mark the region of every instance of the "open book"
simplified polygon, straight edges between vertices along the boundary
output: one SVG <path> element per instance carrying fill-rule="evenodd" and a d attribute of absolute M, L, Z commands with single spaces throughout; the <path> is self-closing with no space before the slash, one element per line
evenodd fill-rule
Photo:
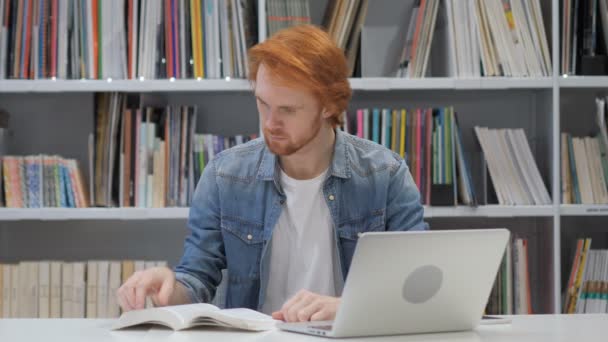
<path fill-rule="evenodd" d="M 214 305 L 199 303 L 193 304 L 161 307 L 139 310 L 130 311 L 123 313 L 112 328 L 114 330 L 133 326 L 141 324 L 157 324 L 166 326 L 174 330 L 181 330 L 196 326 L 216 326 L 255 331 L 269 330 L 274 328 L 276 321 L 271 317 L 253 310 L 243 308 L 235 309 L 220 309 Z"/>

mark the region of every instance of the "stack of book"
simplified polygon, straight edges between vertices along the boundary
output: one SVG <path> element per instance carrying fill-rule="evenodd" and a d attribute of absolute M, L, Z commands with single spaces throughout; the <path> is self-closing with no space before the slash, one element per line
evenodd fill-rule
<path fill-rule="evenodd" d="M 607 74 L 608 68 L 606 55 L 608 54 L 608 6 L 608 0 L 563 0 L 560 8 L 562 17 L 561 26 L 561 72 L 565 75 Z"/>
<path fill-rule="evenodd" d="M 399 63 L 399 66 L 396 77 L 418 78 L 426 77 L 428 62 L 439 8 L 439 0 L 423 0 L 421 1 L 416 1 L 411 13 L 409 24 L 404 46 Z"/>
<path fill-rule="evenodd" d="M 369 139 L 390 149 L 405 159 L 415 182 L 420 191 L 423 204 L 430 205 L 456 205 L 460 203 L 468 205 L 476 205 L 476 198 L 469 167 L 463 146 L 455 112 L 452 107 L 440 108 L 392 109 L 383 108 L 358 109 L 354 117 L 348 115 L 344 129 L 362 138 Z"/>
<path fill-rule="evenodd" d="M 506 205 L 551 205 L 551 198 L 541 176 L 523 129 L 492 129 L 476 126 L 475 131 L 484 155 L 499 204 Z"/>
<path fill-rule="evenodd" d="M 563 313 L 608 313 L 608 250 L 590 250 L 592 239 L 577 239 L 576 249 L 566 290 L 563 308 Z"/>
<path fill-rule="evenodd" d="M 428 66 L 436 23 L 442 21 L 447 23 L 446 55 L 447 76 L 454 77 L 504 76 L 525 77 L 547 77 L 551 75 L 551 57 L 544 26 L 542 12 L 539 0 L 526 1 L 522 0 L 447 0 L 441 3 L 437 0 L 416 0 L 410 16 L 408 29 L 405 33 L 404 44 L 396 77 L 418 78 L 427 76 Z"/>
<path fill-rule="evenodd" d="M 494 76 L 517 76 L 547 77 L 551 75 L 551 56 L 544 27 L 542 12 L 539 0 L 512 0 L 508 1 L 494 0 L 467 0 L 463 1 L 449 0 L 446 3 L 448 27 L 448 57 L 451 71 L 450 76 L 465 77 Z"/>
<path fill-rule="evenodd" d="M 606 100 L 602 98 L 596 98 L 596 120 L 599 130 L 599 134 L 595 136 L 575 137 L 568 133 L 561 133 L 561 163 L 562 185 L 562 204 L 608 204 L 608 157 L 607 153 L 608 139 L 608 133 L 606 125 Z"/>
<path fill-rule="evenodd" d="M 300 24 L 310 24 L 311 20 L 310 15 L 309 0 L 266 0 L 267 33 L 269 37 L 276 33 L 279 30 Z"/>
<path fill-rule="evenodd" d="M 202 138 L 196 134 L 197 106 L 169 106 L 162 108 L 141 106 L 125 94 L 115 93 L 104 93 L 97 96 L 96 124 L 95 137 L 90 139 L 91 188 L 92 202 L 95 206 L 110 207 L 146 207 L 150 208 L 171 207 L 183 207 L 189 205 L 196 185 L 206 163 L 216 154 L 238 143 L 243 143 L 255 138 L 255 134 L 245 136 L 225 137 L 206 135 Z"/>
<path fill-rule="evenodd" d="M 38 208 L 47 207 L 80 208 L 89 206 L 88 190 L 75 159 L 65 159 L 57 156 L 39 155 L 37 156 L 3 156 L 2 161 L 2 187 L 4 191 L 4 204 L 10 208 Z"/>
<path fill-rule="evenodd" d="M 98 261 L 76 262 L 48 261 L 35 261 L 21 262 L 17 264 L 0 264 L 0 317 L 5 318 L 118 318 L 121 312 L 117 299 L 116 293 L 119 287 L 135 272 L 155 267 L 163 267 L 168 265 L 165 261 L 143 261 L 125 260 L 123 261 Z M 149 308 L 153 306 L 151 300 L 147 299 L 145 306 Z"/>
<path fill-rule="evenodd" d="M 504 257 L 486 307 L 486 314 L 504 315 L 519 314 L 533 314 L 529 265 L 529 258 L 528 239 L 516 238 L 507 246 Z"/>
<path fill-rule="evenodd" d="M 102 1 L 98 0 L 0 0 L 0 78 L 38 79 L 45 78 L 76 79 L 110 79 L 203 78 L 218 78 L 222 77 L 243 78 L 247 75 L 247 48 L 257 42 L 257 34 L 254 4 L 252 0 L 165 0 L 161 1 L 123 0 Z"/>
<path fill-rule="evenodd" d="M 367 14 L 368 0 L 335 0 L 328 2 L 326 8 L 322 25 L 327 31 L 339 48 L 344 49 L 347 59 L 349 75 L 353 76 L 357 59 L 360 54 L 359 52 L 361 32 Z"/>

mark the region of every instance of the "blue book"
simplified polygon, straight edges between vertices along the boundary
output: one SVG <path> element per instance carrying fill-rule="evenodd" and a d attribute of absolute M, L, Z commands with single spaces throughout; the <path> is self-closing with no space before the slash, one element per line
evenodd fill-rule
<path fill-rule="evenodd" d="M 74 194 L 74 184 L 72 184 L 69 173 L 69 169 L 65 163 L 61 163 L 60 165 L 62 173 L 64 180 L 65 187 L 64 187 L 66 195 L 66 204 L 68 208 L 74 208 L 76 207 Z"/>
<path fill-rule="evenodd" d="M 41 164 L 38 157 L 25 157 L 26 173 L 26 178 L 28 193 L 28 202 L 26 203 L 26 207 L 33 208 L 40 208 L 42 205 L 42 199 L 41 194 L 42 187 L 41 182 Z"/>
<path fill-rule="evenodd" d="M 373 110 L 373 117 L 372 136 L 372 140 L 377 143 L 380 144 L 380 114 L 379 109 L 375 108 Z"/>
<path fill-rule="evenodd" d="M 66 186 L 64 177 L 63 176 L 62 167 L 58 158 L 55 158 L 53 162 L 54 164 L 54 175 L 56 182 L 56 186 L 55 191 L 57 199 L 57 206 L 63 208 L 67 207 L 67 201 L 66 199 L 67 195 L 65 190 Z"/>
<path fill-rule="evenodd" d="M 383 115 L 384 137 L 384 146 L 388 148 L 389 149 L 391 149 L 392 136 L 391 131 L 392 133 L 392 114 L 390 109 L 383 109 Z"/>

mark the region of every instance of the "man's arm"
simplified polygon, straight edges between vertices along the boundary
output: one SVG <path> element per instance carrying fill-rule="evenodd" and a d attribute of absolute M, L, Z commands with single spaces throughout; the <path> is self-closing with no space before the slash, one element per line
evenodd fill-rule
<path fill-rule="evenodd" d="M 219 192 L 216 177 L 215 160 L 211 160 L 206 166 L 194 193 L 189 214 L 188 225 L 190 232 L 185 241 L 184 253 L 179 264 L 174 269 L 177 282 L 185 288 L 190 302 L 209 302 L 213 299 L 217 287 L 220 283 L 222 278 L 222 271 L 226 266 L 224 247 L 220 224 Z M 178 296 L 180 300 L 185 299 Z"/>
<path fill-rule="evenodd" d="M 386 230 L 394 231 L 401 230 L 428 230 L 428 224 L 423 221 L 424 215 L 424 209 L 421 203 L 420 197 L 420 193 L 414 181 L 404 160 L 400 159 L 399 167 L 393 172 L 389 183 L 387 204 L 386 209 Z"/>

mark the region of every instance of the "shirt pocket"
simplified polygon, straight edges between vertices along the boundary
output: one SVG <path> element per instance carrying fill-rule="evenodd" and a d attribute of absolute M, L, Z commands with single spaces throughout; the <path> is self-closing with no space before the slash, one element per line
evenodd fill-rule
<path fill-rule="evenodd" d="M 385 231 L 385 209 L 378 209 L 359 217 L 346 220 L 339 225 L 338 231 L 340 239 L 357 240 L 360 235 L 364 232 L 375 231 Z"/>
<path fill-rule="evenodd" d="M 225 216 L 221 218 L 221 226 L 222 230 L 229 233 L 246 245 L 251 245 L 260 244 L 264 242 L 264 236 L 263 225 L 238 218 Z"/>
<path fill-rule="evenodd" d="M 340 246 L 342 253 L 342 258 L 344 270 L 346 275 L 350 266 L 357 242 L 361 234 L 365 232 L 376 231 L 385 231 L 385 209 L 380 210 L 375 210 L 365 215 L 352 219 L 347 220 L 340 224 L 338 228 L 338 234 Z"/>
<path fill-rule="evenodd" d="M 264 244 L 264 240 L 263 225 L 232 217 L 221 217 L 221 227 L 224 241 L 224 245 L 228 271 L 229 275 L 229 282 L 232 283 L 238 280 L 244 280 L 257 279 L 259 276 L 260 261 Z"/>

